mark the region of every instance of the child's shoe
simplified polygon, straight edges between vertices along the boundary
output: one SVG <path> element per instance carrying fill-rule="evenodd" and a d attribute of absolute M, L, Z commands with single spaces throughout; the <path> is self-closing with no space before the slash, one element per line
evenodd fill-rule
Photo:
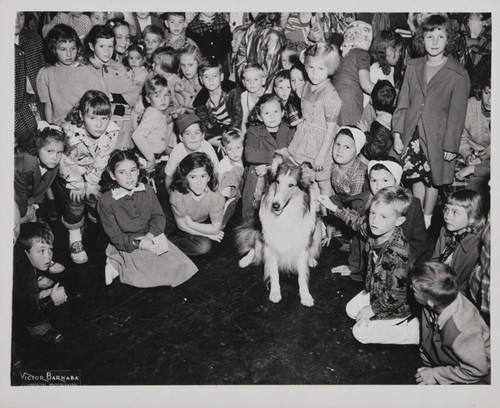
<path fill-rule="evenodd" d="M 82 241 L 78 241 L 74 242 L 70 242 L 70 249 L 71 257 L 74 263 L 79 264 L 83 264 L 87 262 L 88 258 L 87 254 L 84 249 Z"/>
<path fill-rule="evenodd" d="M 64 265 L 61 264 L 53 261 L 51 261 L 50 264 L 48 271 L 48 272 L 53 274 L 57 274 L 61 273 L 65 271 L 65 269 Z"/>

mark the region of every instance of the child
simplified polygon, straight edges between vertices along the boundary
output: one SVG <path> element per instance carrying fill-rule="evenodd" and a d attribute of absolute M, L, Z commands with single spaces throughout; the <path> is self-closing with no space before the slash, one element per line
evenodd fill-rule
<path fill-rule="evenodd" d="M 490 164 L 491 152 L 490 148 L 491 138 L 491 77 L 483 79 L 477 96 L 468 99 L 466 117 L 459 150 L 460 155 L 464 158 L 467 165 L 456 173 L 455 177 L 460 180 L 470 177 L 467 184 L 467 188 L 483 194 L 490 176 Z"/>
<path fill-rule="evenodd" d="M 152 56 L 155 50 L 160 47 L 163 46 L 164 42 L 163 38 L 164 32 L 162 28 L 155 25 L 148 25 L 144 30 L 142 34 L 142 40 L 146 47 L 146 54 L 148 63 L 152 63 Z"/>
<path fill-rule="evenodd" d="M 193 103 L 196 96 L 201 90 L 202 88 L 198 75 L 198 67 L 202 60 L 202 57 L 198 46 L 188 45 L 178 51 L 181 79 L 185 93 L 186 98 L 185 105 L 187 109 L 191 111 L 193 107 Z"/>
<path fill-rule="evenodd" d="M 205 130 L 203 124 L 198 116 L 193 113 L 178 116 L 176 120 L 176 125 L 178 130 L 180 142 L 174 148 L 171 153 L 168 161 L 165 167 L 165 183 L 167 190 L 169 190 L 173 179 L 174 174 L 179 163 L 189 154 L 196 152 L 202 152 L 207 154 L 211 159 L 216 172 L 219 164 L 217 156 L 212 146 L 205 140 Z"/>
<path fill-rule="evenodd" d="M 199 255 L 207 253 L 212 249 L 212 241 L 220 242 L 224 236 L 222 227 L 225 199 L 217 190 L 218 184 L 217 175 L 214 170 L 212 162 L 206 154 L 201 152 L 196 152 L 188 155 L 180 162 L 175 171 L 170 192 L 170 202 L 174 216 L 177 230 L 168 236 L 186 255 Z"/>
<path fill-rule="evenodd" d="M 176 246 L 168 241 L 168 251 L 159 253 L 158 245 L 155 241 L 159 235 L 164 237 L 165 218 L 160 204 L 152 188 L 148 184 L 144 184 L 139 181 L 140 170 L 138 158 L 132 150 L 115 150 L 111 155 L 101 183 L 103 187 L 103 194 L 98 204 L 98 210 L 103 228 L 110 240 L 106 252 L 107 258 L 105 272 L 106 282 L 108 286 L 116 276 L 120 276 L 120 282 L 137 287 L 171 286 L 175 287 L 186 281 L 196 273 L 198 269 Z"/>
<path fill-rule="evenodd" d="M 342 104 L 338 95 L 330 80 L 330 76 L 334 74 L 339 65 L 339 56 L 336 48 L 323 43 L 318 43 L 305 50 L 305 67 L 308 77 L 308 81 L 305 85 L 301 95 L 301 105 L 304 121 L 298 127 L 293 139 L 288 148 L 293 159 L 299 164 L 305 161 L 311 162 L 316 173 L 316 178 L 321 194 L 331 195 L 331 187 L 330 180 L 332 165 L 331 156 L 333 141 L 337 126 L 337 120 Z"/>
<path fill-rule="evenodd" d="M 185 31 L 186 29 L 186 16 L 184 12 L 167 12 L 161 16 L 164 20 L 164 24 L 168 31 L 165 34 L 165 46 L 168 46 L 178 50 L 185 47 L 185 46 L 192 45 L 196 46 L 196 43 L 191 39 L 186 37 Z"/>
<path fill-rule="evenodd" d="M 265 90 L 264 86 L 266 78 L 263 68 L 257 63 L 249 62 L 242 67 L 240 75 L 245 91 L 241 93 L 242 121 L 241 131 L 244 136 L 245 134 L 250 113 L 256 104 L 260 97 L 264 94 Z"/>
<path fill-rule="evenodd" d="M 369 24 L 359 21 L 355 21 L 349 26 L 344 35 L 344 41 L 341 46 L 342 54 L 342 60 L 339 68 L 334 78 L 333 83 L 338 92 L 342 102 L 342 106 L 339 117 L 339 125 L 356 125 L 361 118 L 363 111 L 363 92 L 370 95 L 374 84 L 370 81 L 370 56 L 368 52 L 372 37 L 372 29 Z"/>
<path fill-rule="evenodd" d="M 36 210 L 45 197 L 48 190 L 57 176 L 59 169 L 59 163 L 63 154 L 66 150 L 66 136 L 63 130 L 57 126 L 43 122 L 39 122 L 37 136 L 28 140 L 22 140 L 18 147 L 19 152 L 15 156 L 15 176 L 14 180 L 15 200 L 18 205 L 22 222 L 32 221 L 36 221 Z"/>
<path fill-rule="evenodd" d="M 153 63 L 152 68 L 154 74 L 162 76 L 167 80 L 168 87 L 171 97 L 171 106 L 177 110 L 185 106 L 185 93 L 182 81 L 177 74 L 179 70 L 179 61 L 177 51 L 171 47 L 162 46 L 162 47 L 157 48 L 153 54 L 152 59 Z M 171 114 L 176 114 L 173 111 Z"/>
<path fill-rule="evenodd" d="M 419 368 L 415 376 L 417 384 L 453 384 L 490 383 L 490 368 L 491 364 L 490 349 L 490 332 L 474 305 L 459 291 L 454 271 L 447 264 L 432 262 L 425 262 L 414 267 L 410 272 L 411 283 L 415 298 L 423 307 L 422 314 L 420 354 L 424 366 Z"/>
<path fill-rule="evenodd" d="M 219 190 L 226 199 L 226 206 L 224 214 L 223 226 L 225 226 L 233 214 L 237 203 L 241 196 L 244 170 L 242 158 L 244 149 L 244 138 L 240 132 L 231 129 L 223 133 L 221 140 L 221 146 L 225 156 L 220 162 L 218 167 L 219 181 Z"/>
<path fill-rule="evenodd" d="M 374 85 L 380 80 L 387 80 L 394 86 L 400 82 L 401 76 L 401 72 L 394 70 L 400 60 L 404 44 L 403 38 L 396 32 L 392 30 L 382 30 L 377 34 L 372 43 L 369 50 L 371 58 L 373 62 L 370 67 L 370 80 Z"/>
<path fill-rule="evenodd" d="M 447 18 L 439 15 L 431 15 L 424 22 L 415 40 L 415 46 L 425 49 L 427 56 L 409 61 L 407 66 L 392 123 L 395 152 L 403 155 L 401 159 L 405 173 L 403 178 L 414 181 L 412 188 L 414 195 L 420 199 L 423 206 L 426 226 L 429 227 L 437 199 L 440 186 L 451 184 L 454 178 L 455 158 L 458 151 L 466 113 L 467 101 L 470 84 L 467 73 L 454 58 L 447 54 L 454 50 L 458 37 Z"/>
<path fill-rule="evenodd" d="M 362 343 L 403 344 L 418 344 L 419 338 L 418 319 L 412 318 L 407 296 L 408 282 L 408 272 L 412 263 L 409 244 L 403 233 L 401 226 L 404 222 L 411 202 L 411 196 L 399 187 L 386 187 L 377 192 L 371 200 L 369 211 L 368 222 L 359 219 L 356 223 L 350 225 L 355 229 L 360 229 L 364 236 L 369 237 L 366 247 L 368 254 L 367 276 L 365 282 L 365 289 L 357 295 L 346 305 L 346 313 L 357 322 L 353 327 L 353 336 Z M 328 197 L 320 196 L 319 201 L 328 209 L 335 212 L 338 216 L 347 221 Z M 369 226 L 369 236 L 365 230 Z"/>
<path fill-rule="evenodd" d="M 225 79 L 220 62 L 215 58 L 205 58 L 199 66 L 198 72 L 203 88 L 198 94 L 193 102 L 196 114 L 199 116 L 206 129 L 206 137 L 212 146 L 219 148 L 221 136 L 223 132 L 229 129 L 241 129 L 242 123 L 242 117 L 241 92 L 234 82 Z"/>
<path fill-rule="evenodd" d="M 156 160 L 161 158 L 161 156 L 170 154 L 176 143 L 176 137 L 173 131 L 173 126 L 172 119 L 166 113 L 170 100 L 170 93 L 166 79 L 158 75 L 147 79 L 143 88 L 143 98 L 146 109 L 140 123 L 133 133 L 131 138 L 146 161 L 145 168 L 147 172 L 154 172 L 156 165 Z"/>
<path fill-rule="evenodd" d="M 450 265 L 455 272 L 459 290 L 465 295 L 468 293 L 469 280 L 472 272 L 479 260 L 480 250 L 481 234 L 485 224 L 485 218 L 482 209 L 482 201 L 479 194 L 471 190 L 464 189 L 455 192 L 450 195 L 444 207 L 443 214 L 445 225 L 441 230 L 434 252 L 432 256 L 432 261 L 441 262 Z"/>
<path fill-rule="evenodd" d="M 230 64 L 232 34 L 228 22 L 222 13 L 206 12 L 200 12 L 187 24 L 186 35 L 194 41 L 199 48 L 204 58 L 215 58 L 219 63 L 222 72 L 225 78 L 229 78 L 230 72 L 229 66 Z"/>
<path fill-rule="evenodd" d="M 364 159 L 368 160 L 376 160 L 389 154 L 392 149 L 393 141 L 391 129 L 392 113 L 394 110 L 394 104 L 396 97 L 396 91 L 393 85 L 387 80 L 379 80 L 374 86 L 371 95 L 372 105 L 376 115 L 374 120 L 371 125 L 369 132 L 365 132 L 367 140 L 361 152 Z"/>
<path fill-rule="evenodd" d="M 299 55 L 301 50 L 296 43 L 292 42 L 288 42 L 282 46 L 279 53 L 280 57 L 280 65 L 281 69 L 290 70 L 296 64 L 300 62 Z"/>
<path fill-rule="evenodd" d="M 140 93 L 140 87 L 132 81 L 125 67 L 121 61 L 115 61 L 113 57 L 115 50 L 115 35 L 113 29 L 109 26 L 98 25 L 93 27 L 85 39 L 84 43 L 86 53 L 89 59 L 90 64 L 97 70 L 104 80 L 112 96 L 113 103 L 112 104 L 113 114 L 111 119 L 120 127 L 119 138 L 117 144 L 117 148 L 122 148 L 131 146 L 132 125 L 131 120 L 131 109 L 138 102 Z"/>
<path fill-rule="evenodd" d="M 84 14 L 88 16 L 90 20 L 91 24 L 91 28 L 97 25 L 103 25 L 107 23 L 107 12 L 85 12 Z"/>
<path fill-rule="evenodd" d="M 301 123 L 300 98 L 298 98 L 294 92 L 292 92 L 290 80 L 290 71 L 284 69 L 277 72 L 275 76 L 273 87 L 273 91 L 279 98 L 284 111 L 284 119 L 290 126 L 294 127 Z"/>
<path fill-rule="evenodd" d="M 78 104 L 83 94 L 89 90 L 98 90 L 107 94 L 108 90 L 104 80 L 94 68 L 90 66 L 81 65 L 79 61 L 83 50 L 81 43 L 74 29 L 60 23 L 48 33 L 44 43 L 46 60 L 51 65 L 41 68 L 37 77 L 37 88 L 40 100 L 44 105 L 45 118 L 49 123 L 60 124 L 64 121 L 71 108 Z"/>
<path fill-rule="evenodd" d="M 130 27 L 128 23 L 124 19 L 115 18 L 106 22 L 106 25 L 112 29 L 114 33 L 115 37 L 115 60 L 117 61 L 124 62 L 124 55 L 128 48 L 131 42 Z"/>
<path fill-rule="evenodd" d="M 56 16 L 47 24 L 43 26 L 42 31 L 43 37 L 46 38 L 54 27 L 58 25 L 64 25 L 69 27 L 73 29 L 81 41 L 88 33 L 92 27 L 92 24 L 89 17 L 82 12 L 69 12 L 63 11 L 61 12 L 57 12 Z"/>
<path fill-rule="evenodd" d="M 254 215 L 254 201 L 260 205 L 260 200 L 262 192 L 264 180 L 264 175 L 267 173 L 266 166 L 271 165 L 274 152 L 281 149 L 286 149 L 292 140 L 295 130 L 290 128 L 283 120 L 283 109 L 279 99 L 276 95 L 268 94 L 264 94 L 259 100 L 252 113 L 251 121 L 251 125 L 248 130 L 245 140 L 244 154 L 246 162 L 250 165 L 246 173 L 243 191 L 242 206 L 243 217 L 248 218 Z"/>
<path fill-rule="evenodd" d="M 67 301 L 67 296 L 64 287 L 43 276 L 50 266 L 53 252 L 52 247 L 54 239 L 52 232 L 47 224 L 40 222 L 22 224 L 17 244 L 15 248 L 14 261 L 13 296 L 13 310 L 14 320 L 20 322 L 27 330 L 30 335 L 36 339 L 49 344 L 57 344 L 64 340 L 63 335 L 52 327 L 48 319 L 48 313 L 53 306 L 59 306 Z M 39 285 L 45 288 L 40 290 Z"/>
<path fill-rule="evenodd" d="M 146 50 L 145 46 L 141 43 L 135 41 L 130 44 L 125 53 L 124 58 L 124 64 L 127 69 L 128 67 L 128 75 L 136 85 L 142 88 L 144 84 L 149 73 L 145 66 L 146 60 Z"/>
<path fill-rule="evenodd" d="M 86 263 L 88 258 L 82 243 L 82 236 L 81 229 L 84 225 L 84 215 L 86 208 L 89 213 L 89 219 L 96 223 L 95 205 L 100 194 L 99 182 L 102 174 L 107 164 L 109 156 L 116 146 L 119 128 L 111 119 L 111 105 L 107 96 L 99 91 L 88 91 L 83 96 L 78 106 L 74 107 L 66 119 L 72 123 L 67 125 L 66 130 L 70 151 L 62 157 L 60 165 L 60 176 L 54 184 L 64 201 L 64 208 L 62 220 L 63 225 L 69 229 L 69 245 L 73 262 L 80 264 Z"/>
<path fill-rule="evenodd" d="M 290 70 L 290 81 L 291 91 L 289 99 L 287 105 L 287 110 L 289 118 L 290 124 L 293 123 L 296 127 L 302 120 L 301 95 L 307 78 L 307 74 L 304 66 L 301 62 L 297 62 Z"/>
<path fill-rule="evenodd" d="M 156 32 L 156 28 L 159 28 L 162 34 L 162 40 L 163 38 L 163 23 L 161 19 L 155 13 L 145 12 L 134 12 L 132 13 L 125 13 L 126 18 L 128 22 L 131 26 L 131 33 L 137 41 L 138 39 L 145 38 L 144 34 L 151 26 Z"/>
<path fill-rule="evenodd" d="M 391 157 L 386 157 L 378 161 L 374 160 L 368 163 L 368 172 L 369 190 L 346 200 L 352 209 L 348 210 L 344 209 L 346 216 L 349 212 L 351 219 L 351 224 L 360 217 L 365 216 L 366 211 L 369 200 L 379 191 L 383 188 L 393 186 L 400 186 L 403 171 L 402 167 L 397 160 Z M 411 258 L 417 263 L 429 260 L 432 254 L 433 246 L 429 244 L 429 239 L 425 227 L 422 208 L 419 199 L 412 196 L 409 208 L 404 222 L 401 226 L 405 237 L 409 241 Z M 366 268 L 366 254 L 364 250 L 367 242 L 357 233 L 351 242 L 348 264 L 332 268 L 332 273 L 341 273 L 344 275 L 350 274 L 351 279 L 359 281 L 363 280 L 364 272 Z"/>

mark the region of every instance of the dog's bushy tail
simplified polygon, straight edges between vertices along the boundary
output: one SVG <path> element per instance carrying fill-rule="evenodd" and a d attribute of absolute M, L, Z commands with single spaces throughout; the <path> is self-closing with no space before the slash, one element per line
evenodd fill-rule
<path fill-rule="evenodd" d="M 251 249 L 255 250 L 255 255 L 253 263 L 260 264 L 262 245 L 262 233 L 261 233 L 259 220 L 255 218 L 249 218 L 240 225 L 236 227 L 234 231 L 236 246 L 240 255 L 246 255 Z"/>

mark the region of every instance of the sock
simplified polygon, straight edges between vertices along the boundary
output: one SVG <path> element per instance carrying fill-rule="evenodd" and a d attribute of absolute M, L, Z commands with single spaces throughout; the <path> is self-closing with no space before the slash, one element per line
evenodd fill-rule
<path fill-rule="evenodd" d="M 425 215 L 424 213 L 424 220 L 426 229 L 428 229 L 430 227 L 431 223 L 432 215 Z"/>
<path fill-rule="evenodd" d="M 69 236 L 70 246 L 71 244 L 72 243 L 77 242 L 82 240 L 82 236 L 80 228 L 76 228 L 72 229 L 69 229 Z"/>

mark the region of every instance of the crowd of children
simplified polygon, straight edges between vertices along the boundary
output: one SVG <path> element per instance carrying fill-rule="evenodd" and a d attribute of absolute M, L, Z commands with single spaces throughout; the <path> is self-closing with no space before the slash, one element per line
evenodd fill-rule
<path fill-rule="evenodd" d="M 52 260 L 53 233 L 37 209 L 47 199 L 50 222 L 61 221 L 68 231 L 71 260 L 81 265 L 89 261 L 82 239 L 85 223 L 100 223 L 109 241 L 103 273 L 107 286 L 116 278 L 134 287 L 178 286 L 197 273 L 196 258 L 222 243 L 227 226 L 256 216 L 268 182 L 266 175 L 276 153 L 294 165 L 309 161 L 315 173 L 317 210 L 324 224 L 324 247 L 336 240 L 341 251 L 349 252 L 348 264 L 331 270 L 365 283 L 365 289 L 346 305 L 347 315 L 356 320 L 352 336 L 362 343 L 420 344 L 423 365 L 416 374 L 416 383 L 433 384 L 489 382 L 490 361 L 489 320 L 490 279 L 489 192 L 491 86 L 490 17 L 488 13 L 447 14 L 391 13 L 381 19 L 379 13 L 149 13 L 92 12 L 18 13 L 15 31 L 15 207 L 14 318 L 35 338 L 56 345 L 64 336 L 50 325 L 48 310 L 67 301 L 67 294 L 56 278 L 65 268 Z M 434 246 L 427 230 L 439 228 L 441 207 L 444 223 Z"/>

